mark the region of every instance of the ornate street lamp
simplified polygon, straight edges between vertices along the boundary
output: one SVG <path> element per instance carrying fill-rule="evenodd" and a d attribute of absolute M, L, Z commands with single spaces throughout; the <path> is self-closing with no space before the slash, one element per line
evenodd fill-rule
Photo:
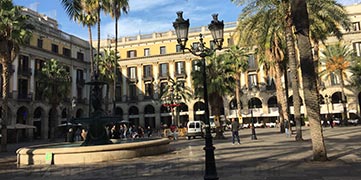
<path fill-rule="evenodd" d="M 326 93 L 325 97 L 325 101 L 327 109 L 327 116 L 326 121 L 329 121 L 330 120 L 329 107 L 329 97 Z"/>
<path fill-rule="evenodd" d="M 177 18 L 173 24 L 177 36 L 177 40 L 182 50 L 187 49 L 191 53 L 196 56 L 201 57 L 203 64 L 203 72 L 202 70 L 203 78 L 203 86 L 204 92 L 203 92 L 205 107 L 205 122 L 206 126 L 205 145 L 204 149 L 205 151 L 205 170 L 204 179 L 209 180 L 214 180 L 218 179 L 215 161 L 214 152 L 215 147 L 213 145 L 212 141 L 212 137 L 210 128 L 209 115 L 208 96 L 206 79 L 206 62 L 205 57 L 212 55 L 217 48 L 218 50 L 222 50 L 223 41 L 224 41 L 223 37 L 224 25 L 223 21 L 218 21 L 218 14 L 212 14 L 213 19 L 209 25 L 208 28 L 211 32 L 213 38 L 213 42 L 216 44 L 216 49 L 211 49 L 206 47 L 203 41 L 203 36 L 204 35 L 200 34 L 199 45 L 196 49 L 192 49 L 185 47 L 188 39 L 188 33 L 190 22 L 189 24 L 189 19 L 185 20 L 183 18 L 183 12 L 179 11 L 177 14 Z"/>

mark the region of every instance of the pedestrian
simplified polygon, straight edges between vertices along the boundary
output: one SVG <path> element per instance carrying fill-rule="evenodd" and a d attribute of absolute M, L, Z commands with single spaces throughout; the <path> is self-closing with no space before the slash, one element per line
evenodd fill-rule
<path fill-rule="evenodd" d="M 78 127 L 75 133 L 75 141 L 81 141 L 81 131 L 80 127 Z"/>
<path fill-rule="evenodd" d="M 289 127 L 290 127 L 289 121 L 286 119 L 285 118 L 284 123 L 286 137 L 291 137 L 290 131 Z"/>
<path fill-rule="evenodd" d="M 232 142 L 233 146 L 235 143 L 235 139 L 237 139 L 238 144 L 240 144 L 239 131 L 238 132 L 239 128 L 239 124 L 238 120 L 237 120 L 234 118 L 232 118 L 231 128 L 232 134 Z"/>
<path fill-rule="evenodd" d="M 150 126 L 148 126 L 147 129 L 147 133 L 148 137 L 151 137 L 152 135 L 152 130 Z"/>
<path fill-rule="evenodd" d="M 73 143 L 74 141 L 74 132 L 73 128 L 69 128 L 67 135 L 68 142 L 69 142 Z"/>

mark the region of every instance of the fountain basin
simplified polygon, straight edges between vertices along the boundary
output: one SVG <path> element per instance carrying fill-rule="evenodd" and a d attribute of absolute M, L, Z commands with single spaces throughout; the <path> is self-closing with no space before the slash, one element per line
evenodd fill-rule
<path fill-rule="evenodd" d="M 21 148 L 17 150 L 17 165 L 40 165 L 53 164 L 57 165 L 74 164 L 80 164 L 102 162 L 123 159 L 127 159 L 142 156 L 153 155 L 165 153 L 171 150 L 169 146 L 170 140 L 167 138 L 160 139 L 154 139 L 136 142 L 121 143 L 104 145 L 88 146 L 77 146 L 77 144 L 63 143 L 40 145 L 25 147 Z"/>

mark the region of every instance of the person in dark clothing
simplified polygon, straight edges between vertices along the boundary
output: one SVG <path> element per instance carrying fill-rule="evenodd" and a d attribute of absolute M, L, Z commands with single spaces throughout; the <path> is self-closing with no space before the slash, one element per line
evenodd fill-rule
<path fill-rule="evenodd" d="M 70 143 L 74 142 L 74 139 L 75 133 L 73 129 L 74 128 L 71 128 L 68 130 L 67 137 L 68 142 L 72 142 Z"/>
<path fill-rule="evenodd" d="M 238 120 L 237 120 L 233 118 L 232 119 L 231 127 L 232 135 L 232 142 L 233 146 L 235 143 L 235 139 L 237 139 L 238 144 L 240 144 L 239 131 L 238 133 L 239 128 L 239 124 Z"/>
<path fill-rule="evenodd" d="M 150 126 L 148 126 L 147 129 L 147 133 L 148 137 L 151 137 L 152 135 L 152 130 Z"/>

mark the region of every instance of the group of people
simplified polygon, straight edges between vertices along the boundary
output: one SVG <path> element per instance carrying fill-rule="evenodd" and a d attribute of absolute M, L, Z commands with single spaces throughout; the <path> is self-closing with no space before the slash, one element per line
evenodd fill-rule
<path fill-rule="evenodd" d="M 66 133 L 65 141 L 68 142 L 83 141 L 85 140 L 87 131 L 84 128 L 80 127 L 71 127 L 67 130 L 69 131 Z"/>
<path fill-rule="evenodd" d="M 149 126 L 146 127 L 148 128 L 143 128 L 142 126 L 128 125 L 128 126 L 125 124 L 121 124 L 119 125 L 114 125 L 110 126 L 110 130 L 108 127 L 107 129 L 109 138 L 114 139 L 132 138 L 136 138 L 151 137 L 152 135 L 152 128 Z"/>

